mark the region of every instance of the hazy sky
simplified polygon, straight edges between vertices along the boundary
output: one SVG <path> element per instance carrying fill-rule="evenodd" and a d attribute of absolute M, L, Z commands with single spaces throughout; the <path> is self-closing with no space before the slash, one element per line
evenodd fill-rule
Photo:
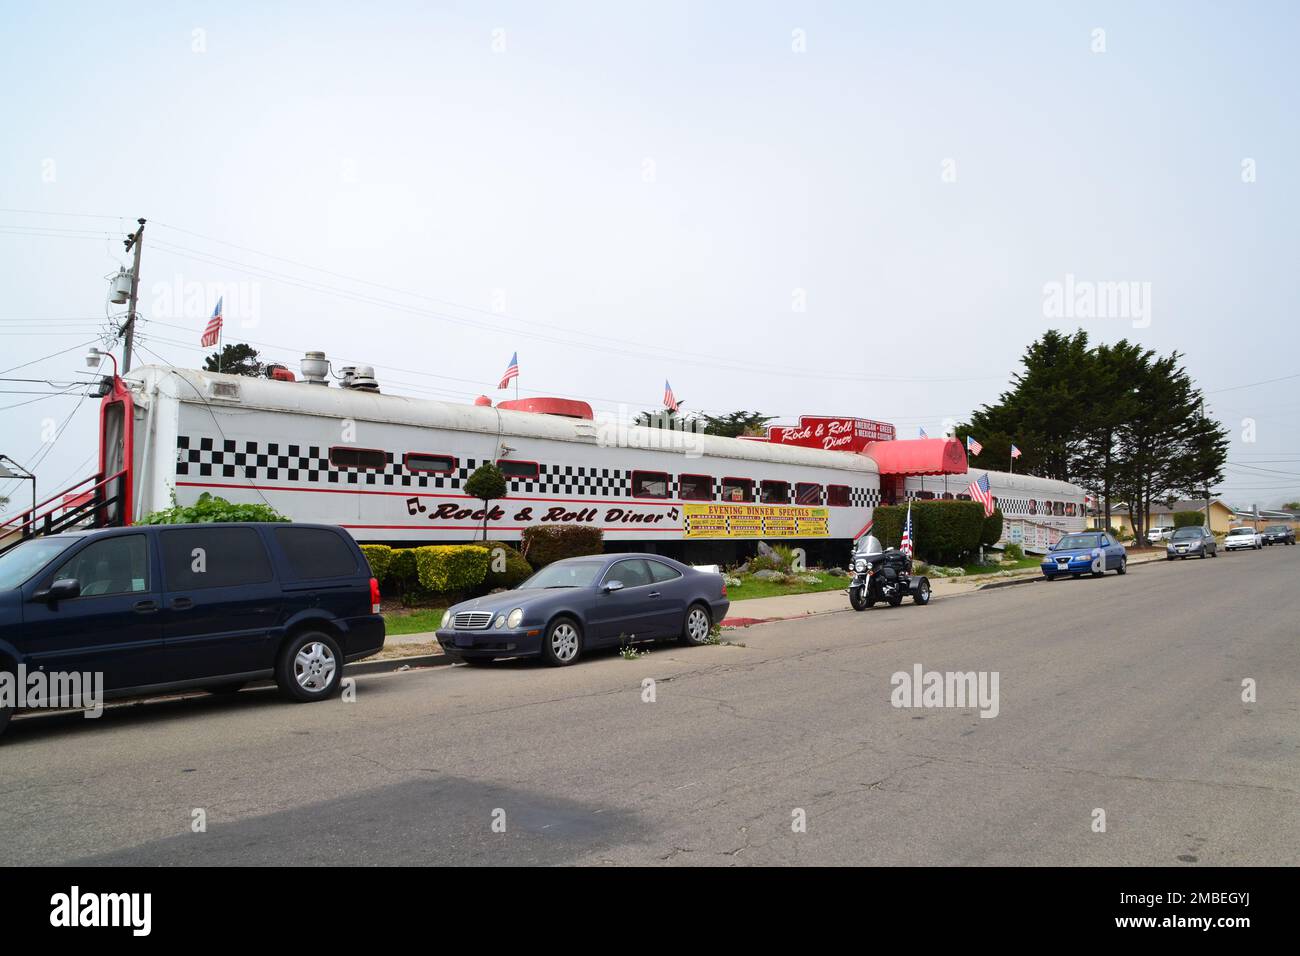
<path fill-rule="evenodd" d="M 0 3 L 0 370 L 67 348 L 73 351 L 3 375 L 69 382 L 85 369 L 80 346 L 105 327 L 105 276 L 126 261 L 119 238 L 146 217 L 140 360 L 196 365 L 200 331 L 219 294 L 226 295 L 227 341 L 246 340 L 295 369 L 302 351 L 322 348 L 337 363 L 373 363 L 386 391 L 465 400 L 493 390 L 513 351 L 519 351 L 521 393 L 585 397 L 599 410 L 657 408 L 666 377 L 688 409 L 851 414 L 891 421 L 909 438 L 996 398 L 1027 343 L 1051 326 L 1180 353 L 1234 437 L 1223 496 L 1239 507 L 1300 498 L 1300 376 L 1295 357 L 1300 6 L 1289 3 L 600 3 L 154 4 Z M 0 401 L 0 452 L 37 465 L 45 491 L 90 472 L 96 402 L 18 393 L 48 385 L 4 381 Z M 1055 317 L 1043 290 L 1070 277 L 1079 284 L 1132 283 L 1133 297 L 1121 316 Z M 72 415 L 52 450 L 42 440 Z"/>

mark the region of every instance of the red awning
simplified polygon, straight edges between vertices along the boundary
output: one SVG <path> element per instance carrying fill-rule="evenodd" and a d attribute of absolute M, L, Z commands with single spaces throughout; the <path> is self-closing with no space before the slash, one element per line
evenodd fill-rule
<path fill-rule="evenodd" d="M 961 441 L 951 438 L 937 439 L 915 439 L 872 442 L 860 453 L 874 459 L 882 475 L 918 475 L 964 474 L 967 470 L 966 455 Z"/>

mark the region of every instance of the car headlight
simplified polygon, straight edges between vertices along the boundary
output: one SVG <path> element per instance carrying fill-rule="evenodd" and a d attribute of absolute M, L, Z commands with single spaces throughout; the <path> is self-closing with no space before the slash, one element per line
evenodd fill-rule
<path fill-rule="evenodd" d="M 452 618 L 452 612 L 448 608 L 444 613 L 444 614 L 441 620 L 440 629 L 446 629 L 449 625 Z"/>
<path fill-rule="evenodd" d="M 507 624 L 510 628 L 518 628 L 522 622 L 524 614 L 523 609 L 517 608 L 508 613 Z"/>
<path fill-rule="evenodd" d="M 502 614 L 497 616 L 494 622 L 494 627 L 497 629 L 503 629 L 506 625 L 506 616 Z"/>

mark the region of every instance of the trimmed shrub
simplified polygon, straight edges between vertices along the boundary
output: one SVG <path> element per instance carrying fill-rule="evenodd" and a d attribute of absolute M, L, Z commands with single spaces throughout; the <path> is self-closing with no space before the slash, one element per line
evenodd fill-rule
<path fill-rule="evenodd" d="M 413 550 L 420 585 L 434 592 L 466 591 L 475 587 L 484 581 L 490 565 L 490 555 L 487 549 L 481 545 L 437 545 L 420 547 Z"/>
<path fill-rule="evenodd" d="M 291 520 L 265 504 L 234 503 L 204 491 L 194 504 L 189 506 L 177 506 L 173 492 L 173 507 L 151 513 L 138 520 L 136 524 L 179 524 L 245 522 L 287 522 Z"/>
<path fill-rule="evenodd" d="M 1024 559 L 1025 555 L 1023 548 L 1020 544 L 1014 543 L 1009 543 L 1004 550 L 1004 557 L 1007 559 L 1017 561 Z"/>
<path fill-rule="evenodd" d="M 1004 518 L 1000 508 L 995 508 L 992 514 L 985 519 L 980 538 L 980 543 L 985 547 L 991 547 L 1001 540 L 1004 528 Z"/>
<path fill-rule="evenodd" d="M 1198 527 L 1206 524 L 1205 515 L 1203 511 L 1197 511 L 1193 512 L 1176 512 L 1173 516 L 1173 524 L 1175 528 L 1190 527 Z"/>
<path fill-rule="evenodd" d="M 368 562 L 372 576 L 376 578 L 381 585 L 385 584 L 393 558 L 393 549 L 387 545 L 369 544 L 361 544 L 360 547 Z"/>
<path fill-rule="evenodd" d="M 393 550 L 388 570 L 389 579 L 396 588 L 403 593 L 417 589 L 419 585 L 418 571 L 415 552 L 414 548 Z"/>
<path fill-rule="evenodd" d="M 957 565 L 978 549 L 986 521 L 983 505 L 978 502 L 955 500 L 918 500 L 912 502 L 913 540 L 915 555 L 929 563 Z M 908 505 L 890 505 L 874 507 L 872 532 L 885 547 L 898 547 Z"/>
<path fill-rule="evenodd" d="M 558 560 L 585 555 L 599 554 L 603 553 L 603 533 L 600 529 L 578 526 L 534 525 L 525 529 L 522 536 L 521 554 L 533 568 L 539 569 Z"/>
<path fill-rule="evenodd" d="M 516 587 L 533 574 L 533 569 L 529 562 L 513 547 L 500 541 L 488 541 L 482 545 L 488 549 L 490 558 L 489 570 L 482 585 L 488 589 L 502 588 L 511 589 Z M 498 549 L 504 550 L 505 564 L 504 572 L 493 570 L 493 566 L 498 563 Z"/>

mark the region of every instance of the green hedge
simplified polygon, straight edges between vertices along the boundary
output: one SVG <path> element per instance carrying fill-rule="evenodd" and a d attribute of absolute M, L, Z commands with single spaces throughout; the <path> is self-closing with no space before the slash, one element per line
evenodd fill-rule
<path fill-rule="evenodd" d="M 487 541 L 482 545 L 489 550 L 490 562 L 489 569 L 483 583 L 487 589 L 503 588 L 513 589 L 533 574 L 533 568 L 517 549 L 505 543 L 497 541 Z M 504 552 L 505 566 L 503 571 L 497 571 L 493 569 L 498 563 L 498 549 Z"/>
<path fill-rule="evenodd" d="M 928 563 L 956 565 L 977 551 L 987 522 L 982 504 L 972 501 L 950 500 L 918 500 L 912 502 L 912 539 L 916 556 Z M 908 505 L 875 506 L 872 531 L 885 547 L 898 547 Z"/>
<path fill-rule="evenodd" d="M 1188 527 L 1199 527 L 1206 524 L 1205 514 L 1203 510 L 1193 512 L 1176 512 L 1173 516 L 1173 523 L 1175 528 Z"/>
<path fill-rule="evenodd" d="M 244 522 L 287 522 L 291 520 L 265 504 L 234 503 L 204 491 L 194 504 L 189 506 L 176 505 L 173 492 L 173 507 L 164 510 L 153 512 L 140 518 L 136 523 L 148 525 Z"/>
<path fill-rule="evenodd" d="M 435 592 L 467 591 L 484 582 L 490 565 L 490 555 L 487 549 L 481 545 L 442 545 L 413 548 L 419 583 L 424 587 Z"/>
<path fill-rule="evenodd" d="M 603 533 L 600 529 L 577 526 L 533 525 L 523 531 L 521 552 L 532 567 L 539 569 L 551 563 L 565 558 L 603 553 Z"/>
<path fill-rule="evenodd" d="M 386 582 L 393 559 L 394 551 L 391 547 L 385 545 L 369 544 L 361 544 L 360 546 L 369 564 L 372 576 L 376 578 L 382 587 Z"/>

